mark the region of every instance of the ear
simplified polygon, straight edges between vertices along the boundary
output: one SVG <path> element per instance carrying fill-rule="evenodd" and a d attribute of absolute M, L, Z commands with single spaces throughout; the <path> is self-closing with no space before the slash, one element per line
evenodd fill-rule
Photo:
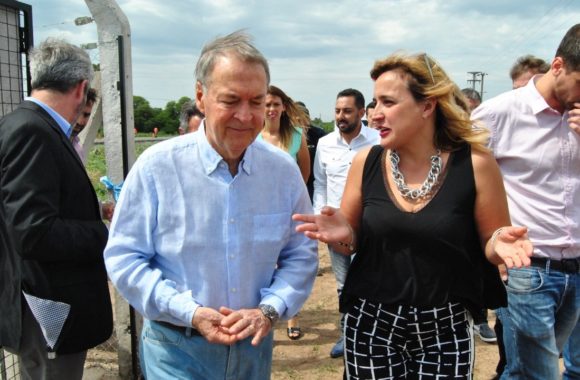
<path fill-rule="evenodd" d="M 554 75 L 554 76 L 558 76 L 564 69 L 565 71 L 565 64 L 563 58 L 561 57 L 556 56 L 552 61 L 550 69 Z"/>
<path fill-rule="evenodd" d="M 202 82 L 197 81 L 196 84 L 196 90 L 195 88 L 196 94 L 196 98 L 195 96 L 196 104 L 197 108 L 203 113 L 205 114 L 204 96 L 203 87 L 201 83 Z"/>
<path fill-rule="evenodd" d="M 423 110 L 422 114 L 423 118 L 427 118 L 431 116 L 431 115 L 435 113 L 437 102 L 434 98 L 428 98 L 423 101 Z"/>
<path fill-rule="evenodd" d="M 74 95 L 76 99 L 81 99 L 82 104 L 86 103 L 86 97 L 88 90 L 89 83 L 88 80 L 84 80 L 80 82 L 79 82 L 73 91 L 74 91 Z"/>
<path fill-rule="evenodd" d="M 358 115 L 359 119 L 362 119 L 366 112 L 365 107 L 362 108 L 358 110 Z"/>

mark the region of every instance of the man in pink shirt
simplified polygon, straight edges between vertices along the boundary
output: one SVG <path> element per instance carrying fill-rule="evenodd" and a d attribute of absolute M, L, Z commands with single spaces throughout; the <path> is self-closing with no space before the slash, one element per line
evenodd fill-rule
<path fill-rule="evenodd" d="M 566 350 L 564 354 L 565 371 L 564 379 L 579 379 L 580 372 L 580 330 L 577 326 L 580 313 L 580 41 L 580 24 L 576 24 L 566 33 L 546 74 L 534 76 L 524 87 L 505 93 L 485 102 L 473 112 L 472 118 L 489 129 L 491 133 L 490 145 L 503 173 L 513 225 L 525 225 L 529 227 L 529 238 L 535 244 L 531 268 L 510 269 L 506 286 L 508 291 L 508 307 L 499 311 L 500 319 L 512 327 L 504 331 L 504 340 L 514 342 L 513 346 L 506 346 L 507 366 L 501 379 L 559 379 L 559 356 L 566 344 L 577 349 Z"/>

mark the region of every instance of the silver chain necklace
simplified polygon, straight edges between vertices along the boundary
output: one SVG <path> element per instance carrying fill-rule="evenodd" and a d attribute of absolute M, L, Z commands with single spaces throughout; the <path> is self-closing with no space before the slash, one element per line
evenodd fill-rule
<path fill-rule="evenodd" d="M 397 152 L 393 149 L 390 153 L 390 158 L 392 177 L 401 196 L 409 200 L 415 201 L 423 198 L 430 194 L 434 186 L 438 182 L 438 178 L 441 172 L 442 167 L 441 150 L 438 149 L 436 155 L 430 156 L 431 168 L 426 179 L 419 189 L 410 189 L 405 182 L 404 175 L 400 172 L 399 167 L 400 158 Z"/>

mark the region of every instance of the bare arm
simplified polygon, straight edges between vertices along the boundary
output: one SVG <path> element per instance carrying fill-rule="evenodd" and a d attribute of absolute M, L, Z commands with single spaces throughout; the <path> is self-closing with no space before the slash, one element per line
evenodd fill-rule
<path fill-rule="evenodd" d="M 362 175 L 364 164 L 370 148 L 360 152 L 354 158 L 348 175 L 340 210 L 335 209 L 327 206 L 323 207 L 320 215 L 316 215 L 294 214 L 293 220 L 304 222 L 297 227 L 297 231 L 304 232 L 307 237 L 321 241 L 330 244 L 336 251 L 346 255 L 350 255 L 356 252 L 356 237 L 360 224 L 360 220 L 362 213 Z"/>
<path fill-rule="evenodd" d="M 302 176 L 305 183 L 307 182 L 310 175 L 310 156 L 308 150 L 306 138 L 305 133 L 302 133 L 301 138 L 301 144 L 298 152 L 297 153 L 297 162 Z"/>
<path fill-rule="evenodd" d="M 333 249 L 346 254 L 353 254 L 356 250 L 356 236 L 358 236 L 362 214 L 362 181 L 364 165 L 370 149 L 370 147 L 358 153 L 354 158 L 347 177 L 347 180 L 341 202 L 341 211 L 352 229 L 352 241 L 353 251 L 342 245 L 333 245 Z"/>

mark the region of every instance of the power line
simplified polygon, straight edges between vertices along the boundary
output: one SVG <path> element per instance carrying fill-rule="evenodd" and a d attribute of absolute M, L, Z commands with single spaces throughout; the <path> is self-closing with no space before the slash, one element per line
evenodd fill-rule
<path fill-rule="evenodd" d="M 484 89 L 484 77 L 489 74 L 479 71 L 470 71 L 472 72 L 468 72 L 468 74 L 472 75 L 472 79 L 468 79 L 467 82 L 472 84 L 471 85 L 472 90 L 476 90 L 476 84 L 480 82 L 480 88 L 479 93 L 482 99 L 483 99 Z M 480 78 L 482 79 L 477 79 Z"/>
<path fill-rule="evenodd" d="M 512 45 L 515 45 L 514 49 L 510 49 L 510 53 L 516 50 L 523 50 L 523 47 L 533 42 L 536 42 L 537 36 L 544 34 L 543 30 L 547 27 L 551 30 L 555 30 L 553 22 L 552 14 L 556 14 L 556 11 L 564 15 L 564 10 L 575 0 L 560 0 L 540 17 L 535 21 L 532 22 L 531 27 L 526 27 L 527 23 L 520 28 L 520 32 L 512 40 Z M 488 56 L 481 64 L 482 67 L 485 67 L 491 63 L 500 61 L 503 62 L 508 59 L 508 51 L 503 51 L 497 54 Z"/>

